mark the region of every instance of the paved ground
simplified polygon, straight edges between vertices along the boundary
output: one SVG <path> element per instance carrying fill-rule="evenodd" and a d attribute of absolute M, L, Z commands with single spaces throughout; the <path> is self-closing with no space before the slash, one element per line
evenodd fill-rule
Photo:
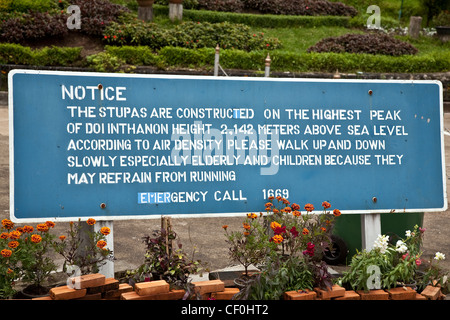
<path fill-rule="evenodd" d="M 196 248 L 195 258 L 208 263 L 211 270 L 221 269 L 231 265 L 227 255 L 227 248 L 222 231 L 222 225 L 226 224 L 233 228 L 241 227 L 242 218 L 205 218 L 173 219 L 174 229 L 178 234 L 186 251 L 190 253 Z M 160 226 L 160 219 L 154 220 L 130 220 L 114 222 L 114 230 L 115 272 L 132 269 L 140 265 L 143 261 L 144 249 L 141 238 Z M 447 258 L 442 265 L 450 271 L 450 241 L 449 234 L 450 226 L 449 211 L 441 213 L 426 213 L 424 219 L 424 226 L 427 230 L 424 245 L 425 257 L 429 257 L 437 251 L 444 253 Z M 0 108 L 0 219 L 9 218 L 9 166 L 8 109 L 3 104 Z M 450 136 L 445 135 L 446 163 L 450 165 Z M 62 232 L 67 229 L 67 223 L 57 224 L 56 230 Z M 450 128 L 450 114 L 445 114 L 445 121 L 446 127 Z"/>

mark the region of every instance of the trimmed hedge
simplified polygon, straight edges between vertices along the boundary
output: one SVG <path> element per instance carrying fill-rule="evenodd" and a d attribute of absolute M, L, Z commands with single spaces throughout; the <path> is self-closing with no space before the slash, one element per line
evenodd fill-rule
<path fill-rule="evenodd" d="M 332 26 L 348 27 L 351 18 L 346 16 L 295 16 L 268 14 L 233 13 L 229 12 L 223 12 L 203 10 L 193 10 L 183 9 L 183 20 L 187 20 L 213 23 L 226 22 L 243 24 L 254 27 L 267 28 L 307 27 Z M 168 6 L 153 5 L 154 16 L 168 16 Z"/>
<path fill-rule="evenodd" d="M 406 56 L 394 57 L 383 55 L 344 53 L 295 53 L 279 51 L 271 53 L 271 71 L 309 72 L 334 72 L 338 70 L 342 72 L 393 72 L 410 73 L 433 72 L 444 72 L 450 70 L 450 52 L 420 56 Z M 185 48 L 173 47 L 165 47 L 154 54 L 149 47 L 106 47 L 107 52 L 120 58 L 130 64 L 155 66 L 160 67 L 168 66 L 183 67 L 196 67 L 201 68 L 214 66 L 214 48 L 203 48 L 194 50 Z M 267 56 L 267 51 L 257 51 L 247 52 L 240 50 L 220 50 L 220 63 L 223 68 L 250 70 L 264 70 L 264 63 Z"/>
<path fill-rule="evenodd" d="M 271 71 L 312 72 L 334 72 L 338 70 L 342 72 L 377 72 L 390 73 L 394 72 L 407 73 L 438 72 L 446 72 L 450 70 L 450 52 L 437 53 L 428 55 L 404 56 L 396 57 L 381 55 L 345 53 L 295 53 L 279 51 L 271 53 Z M 160 68 L 175 67 L 188 68 L 211 68 L 214 63 L 215 48 L 208 48 L 192 49 L 176 47 L 165 47 L 155 52 L 147 46 L 126 46 L 120 47 L 106 46 L 105 51 L 98 55 L 91 56 L 89 65 L 94 64 L 95 70 L 102 70 L 103 64 L 106 70 L 109 64 L 119 62 L 132 65 L 153 66 Z M 0 44 L 0 64 L 13 64 L 55 66 L 63 66 L 84 65 L 88 63 L 81 58 L 81 48 L 69 48 L 49 47 L 37 50 L 15 44 Z M 267 56 L 267 51 L 256 51 L 248 52 L 240 50 L 220 50 L 220 64 L 225 69 L 264 70 L 264 63 Z"/>
<path fill-rule="evenodd" d="M 42 49 L 33 50 L 29 47 L 27 47 L 16 44 L 0 43 L 0 64 L 36 65 L 49 66 L 62 66 L 71 65 L 77 62 L 81 62 L 82 60 L 81 53 L 82 47 L 46 47 Z"/>

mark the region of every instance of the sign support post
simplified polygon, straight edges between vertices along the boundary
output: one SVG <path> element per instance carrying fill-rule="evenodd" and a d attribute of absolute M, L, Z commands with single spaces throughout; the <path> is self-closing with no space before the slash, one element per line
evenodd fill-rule
<path fill-rule="evenodd" d="M 377 213 L 372 214 L 361 214 L 361 225 L 362 245 L 362 249 L 371 250 L 376 239 L 381 233 L 381 214 Z"/>
<path fill-rule="evenodd" d="M 113 221 L 97 221 L 95 225 L 94 226 L 94 231 L 97 232 L 103 227 L 108 227 L 110 230 L 110 232 L 106 237 L 107 248 L 110 249 L 114 254 L 114 247 L 113 226 Z M 100 266 L 99 269 L 99 273 L 103 274 L 107 278 L 113 278 L 114 276 L 114 262 L 111 258 L 111 260 L 106 260 L 106 263 Z"/>

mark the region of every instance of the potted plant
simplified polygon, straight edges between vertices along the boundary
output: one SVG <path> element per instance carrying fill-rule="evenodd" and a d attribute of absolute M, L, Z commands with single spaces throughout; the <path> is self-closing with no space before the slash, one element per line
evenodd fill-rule
<path fill-rule="evenodd" d="M 418 274 L 418 268 L 421 264 L 421 246 L 425 229 L 420 228 L 416 225 L 412 231 L 408 230 L 405 234 L 405 238 L 399 239 L 394 243 L 390 242 L 389 236 L 385 235 L 379 235 L 374 244 L 372 249 L 359 251 L 353 256 L 348 269 L 340 279 L 342 285 L 352 288 L 354 290 L 362 290 L 366 292 L 375 289 L 389 289 L 398 286 L 411 286 L 416 287 L 416 281 Z"/>
<path fill-rule="evenodd" d="M 264 229 L 264 225 L 255 213 L 249 213 L 241 226 L 244 228 L 240 231 L 229 231 L 227 224 L 222 227 L 225 231 L 226 241 L 229 246 L 229 256 L 231 260 L 242 265 L 244 269 L 244 272 L 241 278 L 244 282 L 251 276 L 248 271 L 248 267 L 253 266 L 257 267 L 264 262 L 270 251 L 275 248 L 273 243 L 270 243 L 265 235 Z M 239 284 L 241 280 L 237 280 Z"/>
<path fill-rule="evenodd" d="M 332 284 L 331 277 L 327 269 L 326 263 L 322 261 L 324 251 L 329 245 L 334 219 L 340 215 L 340 211 L 336 209 L 331 213 L 328 209 L 332 206 L 327 202 L 322 202 L 323 214 L 310 214 L 315 210 L 313 204 L 306 204 L 304 208 L 306 213 L 300 212 L 300 205 L 295 203 L 291 204 L 286 198 L 279 197 L 269 197 L 265 207 L 266 214 L 249 213 L 243 223 L 243 231 L 229 232 L 224 225 L 227 241 L 230 246 L 230 257 L 243 265 L 245 272 L 250 264 L 258 265 L 259 272 L 244 285 L 236 298 L 243 299 L 282 299 L 285 291 L 310 289 L 314 287 L 331 288 Z"/>
<path fill-rule="evenodd" d="M 153 280 L 164 280 L 168 282 L 171 287 L 186 289 L 186 298 L 190 295 L 192 287 L 189 278 L 191 274 L 201 273 L 205 268 L 205 264 L 200 261 L 194 259 L 195 248 L 191 258 L 185 253 L 179 241 L 176 248 L 172 248 L 172 243 L 177 240 L 177 235 L 173 230 L 162 228 L 153 232 L 152 236 L 148 235 L 143 237 L 143 241 L 146 247 L 145 259 L 143 264 L 136 269 L 127 271 L 125 277 L 132 286 L 137 282 L 141 282 Z"/>
<path fill-rule="evenodd" d="M 434 257 L 430 258 L 429 261 L 424 261 L 423 265 L 417 278 L 418 282 L 418 286 L 417 290 L 420 291 L 424 289 L 428 285 L 440 286 L 443 293 L 446 294 L 450 291 L 450 284 L 448 280 L 449 274 L 448 270 L 444 270 L 440 264 L 441 261 L 445 260 L 445 254 L 436 251 Z"/>
<path fill-rule="evenodd" d="M 77 271 L 82 275 L 98 272 L 99 268 L 109 260 L 113 258 L 113 252 L 107 248 L 106 236 L 110 233 L 109 227 L 104 227 L 97 231 L 91 230 L 90 226 L 95 226 L 96 220 L 91 218 L 84 221 L 78 220 L 77 223 L 69 222 L 69 228 L 67 235 L 60 235 L 58 240 L 53 241 L 53 246 L 55 251 L 64 258 L 63 267 L 63 271 L 70 275 L 73 271 Z"/>
<path fill-rule="evenodd" d="M 20 249 L 18 252 L 20 261 L 21 275 L 21 279 L 29 285 L 21 291 L 25 296 L 30 298 L 32 297 L 46 295 L 50 289 L 46 281 L 51 273 L 56 271 L 57 267 L 50 255 L 52 247 L 52 243 L 55 237 L 50 231 L 56 224 L 51 221 L 37 224 L 35 228 L 31 226 L 24 226 L 24 227 L 10 233 L 10 239 L 18 241 Z M 17 234 L 13 235 L 15 231 Z M 18 233 L 21 233 L 20 237 Z"/>

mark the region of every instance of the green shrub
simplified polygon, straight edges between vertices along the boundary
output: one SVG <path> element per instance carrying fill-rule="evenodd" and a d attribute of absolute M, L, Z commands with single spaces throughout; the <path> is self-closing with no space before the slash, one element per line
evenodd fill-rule
<path fill-rule="evenodd" d="M 202 48 L 194 50 L 185 48 L 175 47 L 165 47 L 158 51 L 158 56 L 163 60 L 166 65 L 172 66 L 187 67 L 191 66 L 196 67 L 201 67 L 210 66 L 214 64 L 214 60 L 215 50 L 212 48 Z"/>
<path fill-rule="evenodd" d="M 261 33 L 252 33 L 250 27 L 242 24 L 235 24 L 227 22 L 216 23 L 187 21 L 169 28 L 163 26 L 155 23 L 147 23 L 137 20 L 132 23 L 118 24 L 120 23 L 113 23 L 106 28 L 104 36 L 105 42 L 112 45 L 144 45 L 156 49 L 162 48 L 166 46 L 174 46 L 190 48 L 199 48 L 210 47 L 215 48 L 217 44 L 222 48 L 233 48 L 248 51 L 263 49 L 268 49 L 273 50 L 282 46 L 277 38 L 267 38 Z"/>
<path fill-rule="evenodd" d="M 125 64 L 125 61 L 107 52 L 99 52 L 101 53 L 91 55 L 86 58 L 89 66 L 93 69 L 98 72 L 114 72 L 119 71 L 122 65 Z"/>
<path fill-rule="evenodd" d="M 0 62 L 3 64 L 21 64 L 26 65 L 33 64 L 33 51 L 28 47 L 24 47 L 20 45 L 16 44 L 0 44 Z"/>
<path fill-rule="evenodd" d="M 0 0 L 0 9 L 10 11 L 23 12 L 25 13 L 29 11 L 38 11 L 42 12 L 57 8 L 57 1 L 53 0 Z"/>
<path fill-rule="evenodd" d="M 31 65 L 52 66 L 66 66 L 81 61 L 81 52 L 82 48 L 78 47 L 73 48 L 47 47 L 37 50 L 33 50 L 29 47 L 24 46 L 17 44 L 10 44 L 4 43 L 0 45 L 0 63 L 5 64 Z"/>
<path fill-rule="evenodd" d="M 66 66 L 81 61 L 81 47 L 58 47 L 55 46 L 51 47 L 46 47 L 42 49 L 34 51 L 34 65 L 53 66 Z"/>
<path fill-rule="evenodd" d="M 154 66 L 162 69 L 166 66 L 164 61 L 147 46 L 119 46 L 121 47 L 113 46 L 105 46 L 105 51 L 109 54 L 117 57 L 125 62 L 126 64 L 138 66 Z"/>

